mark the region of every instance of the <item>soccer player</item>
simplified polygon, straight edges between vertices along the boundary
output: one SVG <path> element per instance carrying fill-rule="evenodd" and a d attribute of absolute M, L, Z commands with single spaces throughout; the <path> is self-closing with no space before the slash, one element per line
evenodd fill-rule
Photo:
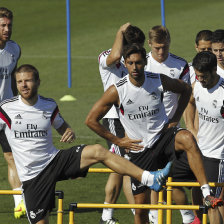
<path fill-rule="evenodd" d="M 217 61 L 217 74 L 224 78 L 224 30 L 222 29 L 218 29 L 213 32 L 212 39 L 212 52 L 216 55 Z"/>
<path fill-rule="evenodd" d="M 21 52 L 19 45 L 15 41 L 10 40 L 12 32 L 13 18 L 13 13 L 8 9 L 0 6 L 0 102 L 4 100 L 12 97 L 12 96 L 17 94 L 15 81 L 13 74 L 18 62 Z M 21 184 L 19 180 L 12 153 L 10 146 L 5 136 L 4 131 L 0 131 L 0 142 L 4 155 L 4 157 L 8 164 L 8 180 L 13 190 L 21 190 Z M 23 201 L 21 195 L 13 195 L 15 204 L 14 213 L 15 218 L 19 218 L 25 214 L 25 209 Z"/>
<path fill-rule="evenodd" d="M 195 48 L 197 53 L 204 51 L 212 51 L 212 38 L 213 32 L 209 30 L 202 30 L 197 33 L 195 41 Z M 196 111 L 195 116 L 194 123 L 191 122 L 193 121 L 188 122 L 188 113 L 191 113 L 191 111 L 186 110 L 184 115 L 185 117 L 185 122 L 187 129 L 191 130 L 191 132 L 193 133 L 196 139 L 197 139 L 197 135 L 198 134 L 192 132 L 193 131 L 197 130 L 198 128 L 198 114 Z M 190 76 L 190 81 L 192 85 L 194 83 L 196 79 L 196 75 L 194 69 L 191 62 L 190 64 L 189 62 Z M 193 123 L 194 127 L 190 127 Z M 187 108 L 188 110 L 188 107 Z M 191 117 L 191 114 L 190 115 Z"/>
<path fill-rule="evenodd" d="M 210 30 L 202 30 L 197 33 L 195 41 L 195 48 L 197 53 L 204 51 L 212 51 L 212 36 L 213 32 Z M 190 74 L 190 78 L 191 84 L 193 84 L 196 76 L 193 68 L 192 63 L 189 63 Z"/>
<path fill-rule="evenodd" d="M 189 131 L 182 129 L 176 127 L 189 100 L 191 93 L 191 87 L 180 79 L 172 79 L 168 76 L 156 73 L 143 72 L 147 62 L 145 49 L 137 44 L 133 44 L 125 49 L 123 55 L 128 72 L 128 75 L 110 87 L 94 105 L 87 116 L 86 123 L 89 127 L 99 135 L 122 148 L 130 150 L 130 161 L 142 168 L 153 169 L 155 170 L 162 167 L 169 160 L 174 160 L 175 173 L 172 174 L 177 176 L 187 175 L 193 172 L 200 184 L 206 205 L 212 207 L 223 204 L 222 200 L 215 198 L 210 195 L 210 188 L 207 181 L 201 157 L 200 151 L 193 136 Z M 117 137 L 105 129 L 99 121 L 110 109 L 114 104 L 119 110 L 119 114 L 120 120 L 125 130 L 126 136 L 122 138 Z M 180 94 L 178 106 L 172 119 L 168 119 L 163 102 L 162 104 L 164 91 L 172 91 Z M 136 204 L 150 204 L 150 190 L 145 188 L 140 182 L 132 179 L 132 189 Z M 148 210 L 135 209 L 135 224 L 148 223 Z"/>
<path fill-rule="evenodd" d="M 144 33 L 137 27 L 133 26 L 129 23 L 126 23 L 121 26 L 117 32 L 112 49 L 107 50 L 102 52 L 99 56 L 99 69 L 103 86 L 105 91 L 113 84 L 114 84 L 121 78 L 127 75 L 128 72 L 123 63 L 122 53 L 123 47 L 129 44 L 134 43 L 138 43 L 144 46 L 145 37 Z M 131 190 L 130 177 L 124 176 L 124 177 L 116 173 L 110 173 L 107 183 L 105 187 L 105 204 L 116 203 L 118 197 L 123 183 L 123 190 L 127 199 L 130 204 L 134 204 L 134 199 Z M 115 135 L 122 138 L 125 135 L 124 130 L 120 122 L 116 108 L 113 106 L 103 118 L 102 120 L 105 128 Z M 113 217 L 113 213 L 114 209 L 110 208 L 104 208 L 101 216 L 100 224 L 117 224 L 118 220 Z M 108 141 L 107 142 L 108 146 L 111 152 L 128 159 L 128 155 L 124 149 Z"/>
<path fill-rule="evenodd" d="M 147 55 L 147 64 L 145 70 L 150 72 L 157 73 L 161 73 L 171 78 L 182 80 L 187 83 L 190 83 L 190 78 L 189 67 L 187 61 L 169 52 L 170 45 L 171 39 L 169 31 L 166 27 L 159 25 L 150 28 L 148 35 L 149 37 L 148 43 L 151 50 Z M 167 116 L 170 120 L 172 118 L 177 108 L 179 95 L 170 91 L 165 91 L 163 100 Z M 188 203 L 187 200 L 186 195 L 183 188 L 176 188 L 176 186 L 173 190 L 173 198 L 176 204 L 184 204 Z M 197 217 L 195 217 L 192 210 L 180 210 L 182 217 L 184 223 L 192 223 L 197 224 Z M 152 203 L 157 203 L 157 195 L 152 191 Z M 153 217 L 157 218 L 158 211 L 152 211 L 151 212 Z M 181 199 L 186 198 L 183 200 Z M 184 116 L 185 119 L 185 113 Z"/>
<path fill-rule="evenodd" d="M 142 185 L 147 186 L 157 191 L 161 189 L 169 173 L 172 164 L 170 161 L 165 168 L 160 171 L 153 172 L 145 171 L 136 166 L 123 158 L 110 152 L 98 144 L 94 145 L 84 145 L 74 146 L 67 150 L 59 150 L 54 147 L 52 140 L 52 134 L 51 125 L 62 135 L 60 142 L 73 142 L 75 135 L 73 131 L 59 113 L 58 107 L 56 103 L 53 99 L 45 98 L 38 94 L 38 89 L 40 84 L 39 73 L 37 69 L 31 65 L 26 64 L 20 66 L 15 73 L 17 88 L 20 95 L 4 101 L 0 105 L 0 126 L 5 129 L 6 136 L 11 146 L 19 176 L 22 183 L 23 193 L 28 218 L 30 223 L 44 224 L 48 224 L 48 214 L 54 204 L 56 181 L 86 176 L 89 167 L 94 164 L 100 162 L 122 175 L 128 175 L 140 181 Z"/>
<path fill-rule="evenodd" d="M 197 134 L 198 144 L 203 156 L 203 160 L 206 173 L 209 182 L 224 182 L 224 171 L 223 166 L 224 156 L 223 152 L 224 140 L 224 134 L 223 130 L 224 126 L 224 79 L 217 74 L 217 61 L 216 57 L 213 53 L 209 52 L 200 52 L 194 57 L 192 65 L 193 65 L 198 81 L 195 82 L 192 87 L 193 87 L 192 95 L 190 99 L 190 111 L 191 119 L 188 121 L 194 122 L 194 116 L 197 109 L 199 116 L 199 129 L 192 132 Z M 220 223 L 218 210 L 210 210 L 209 213 L 210 223 L 214 223 L 216 224 Z M 216 188 L 212 188 L 215 197 L 220 197 L 221 187 Z M 223 210 L 223 207 L 218 208 Z"/>

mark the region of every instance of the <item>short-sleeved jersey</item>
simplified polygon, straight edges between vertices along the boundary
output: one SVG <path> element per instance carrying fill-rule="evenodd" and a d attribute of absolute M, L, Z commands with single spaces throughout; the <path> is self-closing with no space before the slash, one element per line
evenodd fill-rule
<path fill-rule="evenodd" d="M 12 42 L 11 40 L 6 42 L 6 45 L 4 49 L 0 49 L 0 102 L 6 99 L 13 97 L 13 94 L 11 86 L 11 77 L 12 73 L 15 68 L 17 64 L 17 62 L 20 56 L 21 52 L 19 45 L 13 41 Z"/>
<path fill-rule="evenodd" d="M 147 54 L 147 64 L 145 70 L 154 73 L 161 73 L 166 75 L 169 77 L 182 80 L 189 84 L 190 84 L 190 80 L 189 69 L 188 63 L 183 59 L 173 54 L 169 53 L 168 57 L 164 62 L 160 63 L 157 61 L 152 57 L 152 53 L 151 52 Z M 179 94 L 174 93 L 169 91 L 165 91 L 167 92 L 164 92 L 164 105 L 166 110 L 167 116 L 168 116 L 170 120 L 173 116 L 177 108 L 178 102 Z"/>
<path fill-rule="evenodd" d="M 217 66 L 217 74 L 221 76 L 223 79 L 224 77 L 224 69 L 222 69 L 218 64 Z"/>
<path fill-rule="evenodd" d="M 22 182 L 33 178 L 39 174 L 50 162 L 59 151 L 54 146 L 52 140 L 52 133 L 51 126 L 57 129 L 65 122 L 59 113 L 58 107 L 55 101 L 51 99 L 38 96 L 38 100 L 36 104 L 32 106 L 27 105 L 23 103 L 20 96 L 15 97 L 4 101 L 0 104 L 0 124 L 5 126 L 5 132 L 10 145 L 12 149 L 13 154 L 19 177 Z"/>
<path fill-rule="evenodd" d="M 204 156 L 211 158 L 224 159 L 224 79 L 220 77 L 219 81 L 212 89 L 203 88 L 200 82 L 196 81 L 193 91 L 194 96 L 197 109 L 199 116 L 199 129 L 197 137 L 198 137 L 198 144 L 201 151 Z"/>
<path fill-rule="evenodd" d="M 104 90 L 105 91 L 112 85 L 116 83 L 121 78 L 127 75 L 128 73 L 128 72 L 123 63 L 123 58 L 119 63 L 109 66 L 107 66 L 106 60 L 111 51 L 111 49 L 106 51 L 105 51 L 100 54 L 98 59 L 99 65 L 99 69 Z M 117 110 L 116 109 L 114 105 L 103 118 L 118 118 Z"/>
<path fill-rule="evenodd" d="M 163 90 L 159 74 L 149 73 L 145 72 L 145 81 L 141 87 L 137 87 L 133 85 L 130 81 L 129 76 L 125 77 L 118 82 L 117 82 L 115 86 L 118 92 L 120 102 L 119 109 L 119 115 L 121 123 L 124 128 L 126 133 L 129 138 L 138 140 L 141 139 L 144 148 L 148 148 L 152 147 L 154 143 L 158 140 L 160 136 L 160 132 L 168 120 L 162 100 L 163 96 Z M 139 152 L 133 151 L 134 153 L 138 153 Z"/>

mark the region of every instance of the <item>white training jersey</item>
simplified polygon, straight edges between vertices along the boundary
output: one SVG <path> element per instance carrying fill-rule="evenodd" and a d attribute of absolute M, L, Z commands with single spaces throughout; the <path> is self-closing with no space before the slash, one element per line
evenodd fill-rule
<path fill-rule="evenodd" d="M 12 42 L 11 40 L 6 42 L 6 45 L 4 49 L 0 49 L 0 102 L 6 99 L 13 97 L 13 94 L 11 86 L 11 76 L 13 71 L 16 67 L 18 59 L 19 59 L 21 53 L 19 45 L 13 41 Z"/>
<path fill-rule="evenodd" d="M 200 82 L 196 81 L 193 91 L 195 101 L 199 116 L 199 129 L 197 137 L 198 137 L 198 144 L 201 151 L 204 156 L 212 158 L 220 159 L 224 159 L 224 79 L 220 77 L 219 81 L 212 89 L 203 88 Z"/>
<path fill-rule="evenodd" d="M 128 73 L 127 69 L 126 68 L 123 63 L 124 63 L 122 58 L 119 63 L 109 66 L 107 66 L 106 60 L 111 51 L 111 49 L 105 51 L 100 54 L 98 59 L 99 65 L 99 69 L 104 90 L 105 91 L 112 85 L 119 81 L 119 79 L 127 75 Z M 116 109 L 114 105 L 103 118 L 119 118 L 118 115 L 118 114 Z"/>
<path fill-rule="evenodd" d="M 217 74 L 221 76 L 223 79 L 224 77 L 224 69 L 222 69 L 218 64 L 217 66 Z"/>
<path fill-rule="evenodd" d="M 169 53 L 168 57 L 164 62 L 160 63 L 157 61 L 152 57 L 152 53 L 151 52 L 147 54 L 147 64 L 145 70 L 154 73 L 161 73 L 166 75 L 169 77 L 182 80 L 189 84 L 190 84 L 190 80 L 189 69 L 188 63 L 183 59 L 173 54 Z M 173 116 L 177 108 L 178 104 L 178 102 L 179 94 L 174 93 L 170 91 L 166 91 L 165 93 L 164 91 L 164 98 L 163 100 L 166 111 L 166 114 L 170 120 Z"/>
<path fill-rule="evenodd" d="M 65 122 L 59 113 L 58 107 L 55 101 L 51 99 L 38 96 L 38 100 L 36 104 L 32 106 L 29 106 L 23 103 L 20 96 L 17 96 L 4 101 L 0 105 L 0 124 L 5 126 L 5 132 L 10 145 L 12 149 L 13 154 L 19 177 L 22 182 L 34 178 L 48 165 L 58 152 L 58 151 L 54 146 L 52 140 L 52 133 L 51 126 L 57 129 Z"/>
<path fill-rule="evenodd" d="M 119 114 L 121 123 L 125 130 L 125 132 L 129 138 L 137 140 L 143 140 L 140 144 L 144 146 L 144 149 L 152 147 L 155 142 L 159 139 L 160 135 L 159 133 L 168 121 L 164 106 L 162 102 L 163 94 L 163 88 L 161 84 L 160 75 L 146 72 L 144 84 L 140 87 L 134 86 L 130 81 L 129 76 L 122 78 L 115 86 L 118 92 L 120 102 L 119 109 Z M 135 154 L 141 151 L 133 151 Z"/>

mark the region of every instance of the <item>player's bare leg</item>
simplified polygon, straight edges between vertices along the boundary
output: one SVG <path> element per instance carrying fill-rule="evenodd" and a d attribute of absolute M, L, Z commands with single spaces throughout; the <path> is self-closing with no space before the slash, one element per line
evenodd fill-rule
<path fill-rule="evenodd" d="M 105 192 L 106 196 L 105 197 L 105 201 L 108 203 L 116 203 L 118 197 L 120 193 L 121 188 L 123 180 L 123 176 L 119 174 L 115 173 L 111 173 L 109 176 L 107 183 L 105 187 Z"/>
<path fill-rule="evenodd" d="M 41 220 L 36 223 L 37 224 L 49 224 L 49 211 L 46 216 L 45 215 L 44 219 Z"/>
<path fill-rule="evenodd" d="M 5 152 L 4 155 L 5 160 L 7 161 L 8 167 L 8 181 L 10 185 L 13 190 L 22 190 L 21 187 L 21 183 L 19 179 L 13 156 L 12 153 L 13 152 Z M 25 215 L 26 213 L 24 204 L 22 199 L 22 195 L 13 195 L 15 207 L 14 210 L 14 215 L 16 219 L 21 217 Z"/>
<path fill-rule="evenodd" d="M 134 217 L 135 222 L 133 223 L 138 224 L 149 224 L 149 219 L 148 215 L 149 211 L 148 209 L 135 209 L 135 219 Z M 137 204 L 150 204 L 150 191 L 149 189 L 144 192 L 139 194 L 138 194 L 134 196 L 135 202 Z"/>
<path fill-rule="evenodd" d="M 200 185 L 201 186 L 202 186 L 208 183 L 207 178 L 205 174 L 204 168 L 200 151 L 194 137 L 189 131 L 185 130 L 182 130 L 178 132 L 175 137 L 175 149 L 178 150 L 184 150 L 187 154 L 187 156 L 189 164 L 190 167 L 198 181 Z"/>

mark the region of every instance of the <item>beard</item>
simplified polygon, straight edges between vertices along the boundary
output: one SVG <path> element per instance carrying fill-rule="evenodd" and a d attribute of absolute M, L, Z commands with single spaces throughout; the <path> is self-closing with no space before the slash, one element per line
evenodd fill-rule
<path fill-rule="evenodd" d="M 21 91 L 19 92 L 23 99 L 24 98 L 26 100 L 31 100 L 37 96 L 38 92 L 37 93 L 37 88 L 33 88 L 32 90 L 28 89 L 28 93 L 24 93 Z"/>

